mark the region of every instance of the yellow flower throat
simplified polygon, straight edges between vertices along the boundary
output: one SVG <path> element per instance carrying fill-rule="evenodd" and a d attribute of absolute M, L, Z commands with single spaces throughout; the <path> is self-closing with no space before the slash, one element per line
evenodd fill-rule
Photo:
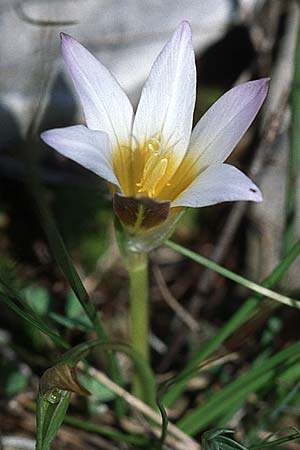
<path fill-rule="evenodd" d="M 123 194 L 127 196 L 146 196 L 161 201 L 171 201 L 191 183 L 195 176 L 195 172 L 192 168 L 191 161 L 186 156 L 177 169 L 178 161 L 176 156 L 176 152 L 172 146 L 164 145 L 159 137 L 153 137 L 141 146 L 134 139 L 131 147 L 122 145 L 115 149 L 113 156 L 113 161 L 114 171 L 119 182 Z"/>

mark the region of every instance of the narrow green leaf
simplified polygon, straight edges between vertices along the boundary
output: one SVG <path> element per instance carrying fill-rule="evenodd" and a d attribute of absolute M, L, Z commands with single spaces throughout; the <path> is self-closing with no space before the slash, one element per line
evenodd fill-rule
<path fill-rule="evenodd" d="M 37 311 L 32 308 L 24 295 L 25 289 L 21 293 L 15 286 L 16 283 L 12 282 L 10 274 L 4 270 L 0 270 L 0 299 L 21 318 L 40 331 L 51 338 L 54 343 L 60 348 L 64 349 L 68 349 L 68 344 L 64 342 L 62 338 L 56 333 L 51 330 L 45 322 L 45 320 L 39 315 Z"/>
<path fill-rule="evenodd" d="M 232 408 L 242 400 L 244 401 L 250 393 L 254 392 L 264 386 L 268 386 L 271 381 L 274 381 L 275 376 L 277 377 L 292 365 L 300 362 L 300 347 L 299 343 L 295 343 L 263 362 L 258 366 L 254 366 L 246 373 L 241 376 L 236 380 L 228 385 L 219 392 L 215 394 L 202 406 L 197 407 L 181 419 L 177 425 L 187 434 L 194 435 L 224 415 L 228 409 Z"/>
<path fill-rule="evenodd" d="M 102 426 L 98 425 L 70 416 L 65 416 L 64 423 L 89 432 L 92 433 L 96 433 L 110 438 L 116 441 L 129 443 L 133 445 L 142 446 L 145 444 L 146 440 L 144 436 L 139 436 L 131 434 L 127 434 L 116 431 L 106 426 Z"/>
<path fill-rule="evenodd" d="M 229 437 L 227 436 L 233 434 L 235 430 L 229 429 L 215 429 L 204 432 L 202 436 L 201 441 L 204 450 L 209 450 L 215 448 L 222 450 L 248 450 L 246 447 Z"/>
<path fill-rule="evenodd" d="M 94 323 L 97 315 L 96 311 L 82 282 L 77 272 L 55 223 L 51 214 L 46 205 L 45 201 L 41 196 L 41 190 L 38 194 L 35 189 L 32 191 L 42 225 L 48 240 L 51 251 L 56 261 L 67 278 L 76 296 L 92 323 Z M 98 325 L 100 337 L 104 339 L 106 335 L 102 324 L 100 320 Z"/>
<path fill-rule="evenodd" d="M 20 317 L 36 328 L 43 333 L 51 338 L 51 339 L 59 348 L 66 349 L 68 348 L 68 344 L 62 339 L 60 335 L 52 331 L 39 316 L 36 315 L 34 311 L 30 309 L 30 308 L 27 304 L 25 308 L 18 305 L 23 301 L 19 298 L 13 297 L 5 293 L 0 292 L 0 299 L 11 309 Z"/>
<path fill-rule="evenodd" d="M 298 192 L 298 183 L 300 167 L 299 142 L 300 142 L 300 123 L 299 119 L 300 115 L 300 25 L 298 22 L 298 26 L 294 56 L 294 70 L 293 81 L 291 85 L 291 95 L 290 99 L 291 107 L 291 118 L 289 134 L 289 149 L 287 175 L 286 195 L 285 218 L 285 229 L 282 250 L 284 256 L 294 243 L 296 237 L 297 221 L 296 212 L 299 199 Z"/>
<path fill-rule="evenodd" d="M 166 245 L 185 256 L 202 265 L 243 286 L 262 296 L 266 297 L 286 305 L 294 307 L 300 309 L 300 300 L 293 299 L 291 298 L 273 291 L 266 287 L 258 284 L 243 277 L 231 271 L 208 259 L 171 241 L 166 241 Z"/>
<path fill-rule="evenodd" d="M 164 404 L 167 406 L 171 406 L 184 390 L 186 383 L 194 374 L 194 369 L 219 348 L 222 343 L 240 326 L 249 319 L 259 304 L 260 295 L 255 297 L 249 297 L 246 301 L 209 342 L 204 345 L 189 362 L 183 371 L 179 373 L 176 378 L 176 382 L 172 383 L 169 389 L 163 397 Z M 291 249 L 284 258 L 267 278 L 263 283 L 264 287 L 270 288 L 282 278 L 291 265 L 300 254 L 300 239 Z"/>
<path fill-rule="evenodd" d="M 71 393 L 66 391 L 57 391 L 56 396 L 49 397 L 45 398 L 40 392 L 38 393 L 36 414 L 37 424 L 37 439 L 36 450 L 49 450 L 51 443 L 56 436 L 59 429 L 63 421 L 70 402 Z"/>
<path fill-rule="evenodd" d="M 262 450 L 267 448 L 271 448 L 278 447 L 279 445 L 287 443 L 296 440 L 300 440 L 300 433 L 296 428 L 296 433 L 291 434 L 277 439 L 271 440 L 273 441 L 268 442 L 269 439 L 274 436 L 274 433 L 265 440 L 257 444 L 251 445 L 248 450 Z M 278 434 L 283 430 L 279 430 L 279 431 L 275 433 Z M 295 427 L 288 427 L 291 429 L 295 429 Z"/>
<path fill-rule="evenodd" d="M 41 224 L 47 237 L 50 249 L 56 261 L 70 283 L 71 287 L 86 313 L 87 316 L 93 325 L 98 337 L 103 340 L 107 340 L 107 335 L 100 316 L 96 310 L 77 272 L 58 229 L 45 199 L 44 190 L 39 181 L 35 165 L 32 161 L 29 160 L 27 181 L 28 187 L 34 200 Z M 108 364 L 110 373 L 113 379 L 117 384 L 121 385 L 122 381 L 117 362 L 113 355 L 110 352 L 105 354 Z M 124 413 L 124 402 L 120 399 L 116 399 L 116 413 L 120 418 Z"/>

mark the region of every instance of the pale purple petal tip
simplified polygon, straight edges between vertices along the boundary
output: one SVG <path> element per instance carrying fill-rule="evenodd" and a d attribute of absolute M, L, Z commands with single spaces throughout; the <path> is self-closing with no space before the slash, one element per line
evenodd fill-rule
<path fill-rule="evenodd" d="M 61 44 L 61 48 L 64 59 L 66 58 L 66 52 L 71 51 L 73 47 L 75 52 L 76 50 L 76 48 L 80 48 L 81 46 L 81 44 L 74 38 L 68 34 L 63 32 L 61 32 L 60 35 Z"/>
<path fill-rule="evenodd" d="M 221 98 L 216 101 L 200 120 L 193 131 L 191 139 L 189 153 L 190 157 L 194 158 L 199 168 L 224 162 L 252 123 L 260 109 L 267 94 L 268 90 L 268 78 L 263 78 L 258 80 L 250 81 L 239 85 L 226 92 Z"/>
<path fill-rule="evenodd" d="M 229 201 L 246 201 L 261 202 L 263 198 L 262 194 L 258 187 L 243 173 L 239 169 L 227 164 L 220 164 L 222 165 L 210 166 L 194 180 L 194 182 L 172 203 L 172 207 L 176 206 L 201 207 Z"/>
<path fill-rule="evenodd" d="M 190 23 L 186 20 L 182 20 L 184 21 L 181 21 L 177 28 L 177 30 L 181 30 L 179 31 L 187 33 L 191 34 L 191 27 Z"/>
<path fill-rule="evenodd" d="M 119 145 L 119 141 L 126 145 L 130 137 L 133 117 L 133 110 L 128 98 L 118 83 L 113 76 L 104 65 L 100 62 L 81 44 L 78 41 L 67 34 L 61 32 L 61 48 L 64 61 L 80 98 L 84 113 L 87 125 L 90 129 L 97 130 L 102 130 L 108 134 L 113 146 Z"/>
<path fill-rule="evenodd" d="M 262 79 L 254 80 L 250 81 L 237 86 L 232 89 L 232 92 L 236 91 L 241 98 L 243 98 L 243 101 L 246 102 L 248 97 L 252 101 L 254 95 L 255 97 L 257 107 L 257 111 L 259 110 L 266 96 L 268 91 L 269 83 L 270 78 L 260 78 Z"/>
<path fill-rule="evenodd" d="M 79 44 L 79 42 L 74 38 L 68 34 L 63 32 L 60 32 L 60 36 L 61 44 L 62 48 L 67 45 L 72 45 L 72 43 Z"/>

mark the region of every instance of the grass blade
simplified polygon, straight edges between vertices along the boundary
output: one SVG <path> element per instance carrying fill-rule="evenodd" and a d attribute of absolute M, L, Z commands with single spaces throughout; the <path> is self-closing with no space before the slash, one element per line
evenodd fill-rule
<path fill-rule="evenodd" d="M 224 415 L 228 409 L 233 408 L 235 404 L 240 405 L 240 402 L 245 400 L 250 393 L 256 391 L 269 383 L 272 385 L 271 381 L 278 375 L 283 373 L 294 364 L 299 364 L 300 360 L 300 347 L 299 343 L 295 343 L 263 362 L 258 366 L 254 366 L 246 373 L 241 376 L 236 380 L 228 385 L 219 392 L 215 394 L 202 406 L 196 408 L 179 421 L 178 425 L 183 431 L 192 436 L 208 426 Z"/>
<path fill-rule="evenodd" d="M 37 428 L 37 437 L 36 450 L 49 450 L 51 443 L 56 436 L 59 429 L 63 421 L 70 402 L 71 393 L 66 391 L 57 392 L 57 398 L 52 400 L 43 397 L 40 392 L 38 393 L 36 414 Z"/>
<path fill-rule="evenodd" d="M 77 272 L 70 256 L 66 248 L 63 240 L 45 200 L 44 190 L 39 182 L 36 171 L 35 165 L 30 161 L 28 164 L 28 169 L 27 184 L 30 192 L 34 200 L 40 221 L 47 238 L 50 249 L 57 263 L 68 280 L 77 298 L 85 311 L 87 316 L 93 325 L 98 337 L 103 340 L 107 340 L 107 335 L 100 316 L 96 310 Z M 122 384 L 122 381 L 117 362 L 114 356 L 110 351 L 105 353 L 108 364 L 109 371 L 112 377 L 117 384 Z M 120 418 L 124 413 L 124 403 L 121 399 L 116 399 L 116 413 Z"/>
<path fill-rule="evenodd" d="M 266 287 L 258 284 L 243 277 L 231 271 L 208 259 L 171 241 L 167 241 L 166 245 L 185 256 L 202 265 L 239 284 L 247 288 L 260 295 L 271 299 L 286 305 L 300 309 L 300 301 L 286 296 L 273 291 Z"/>
<path fill-rule="evenodd" d="M 108 427 L 109 426 L 101 426 L 97 424 L 92 423 L 69 416 L 64 417 L 64 423 L 91 433 L 96 433 L 110 438 L 115 441 L 124 442 L 134 445 L 139 446 L 144 446 L 146 439 L 142 436 L 130 434 L 125 434 Z"/>
<path fill-rule="evenodd" d="M 184 390 L 186 383 L 191 377 L 194 369 L 219 348 L 219 347 L 234 331 L 249 319 L 249 318 L 254 312 L 259 304 L 261 296 L 247 298 L 247 300 L 232 317 L 205 346 L 201 348 L 187 365 L 183 371 L 178 375 L 179 381 L 173 384 L 163 398 L 164 402 L 167 406 L 171 406 Z M 270 288 L 282 278 L 291 265 L 300 254 L 300 239 L 291 249 L 283 259 L 263 283 L 264 287 Z"/>
<path fill-rule="evenodd" d="M 298 27 L 294 57 L 294 71 L 291 94 L 291 119 L 289 135 L 289 151 L 287 175 L 286 196 L 285 229 L 282 250 L 284 256 L 291 247 L 295 239 L 296 225 L 296 214 L 298 198 L 297 180 L 299 176 L 300 162 L 299 150 L 300 134 L 300 123 L 299 119 L 300 115 L 300 23 Z"/>
<path fill-rule="evenodd" d="M 0 296 L 1 300 L 21 318 L 26 321 L 31 325 L 49 337 L 58 347 L 62 349 L 66 349 L 70 346 L 62 339 L 60 335 L 51 330 L 41 317 L 37 315 L 35 311 L 28 305 L 22 294 L 17 292 L 15 288 L 10 288 L 1 275 L 0 276 Z"/>

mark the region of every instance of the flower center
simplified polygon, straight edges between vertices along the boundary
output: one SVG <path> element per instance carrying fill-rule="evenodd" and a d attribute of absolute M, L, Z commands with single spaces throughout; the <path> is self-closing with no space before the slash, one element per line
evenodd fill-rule
<path fill-rule="evenodd" d="M 115 173 L 120 184 L 122 194 L 126 196 L 137 197 L 142 196 L 151 198 L 160 201 L 172 201 L 192 182 L 196 175 L 192 162 L 187 155 L 179 165 L 175 149 L 176 143 L 172 142 L 172 139 L 166 140 L 162 139 L 161 135 L 157 134 L 149 139 L 146 143 L 140 144 L 133 136 L 131 146 L 125 145 L 120 146 L 113 151 L 113 164 Z"/>
<path fill-rule="evenodd" d="M 139 193 L 147 194 L 150 197 L 155 197 L 156 192 L 161 180 L 163 179 L 167 171 L 169 160 L 172 154 L 172 148 L 163 147 L 159 139 L 155 138 L 151 138 L 146 145 L 146 149 L 147 157 L 143 170 L 141 178 L 136 184 Z"/>

